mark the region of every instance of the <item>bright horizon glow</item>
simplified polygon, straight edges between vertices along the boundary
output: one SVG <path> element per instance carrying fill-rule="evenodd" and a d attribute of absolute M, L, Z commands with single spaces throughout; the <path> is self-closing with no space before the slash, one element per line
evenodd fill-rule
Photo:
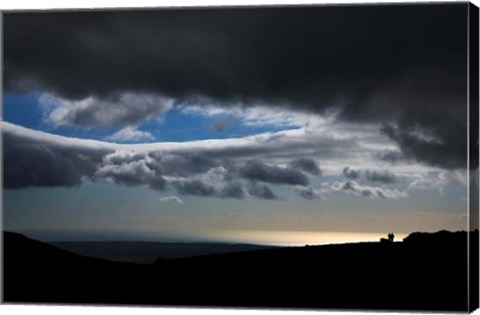
<path fill-rule="evenodd" d="M 219 230 L 208 232 L 209 237 L 216 241 L 223 241 L 239 243 L 244 243 L 264 245 L 287 246 L 321 245 L 365 242 L 379 242 L 380 238 L 386 238 L 388 233 L 373 233 L 351 232 L 330 232 L 308 231 L 276 231 L 254 230 Z M 395 241 L 402 241 L 408 234 L 402 233 L 395 233 Z"/>
<path fill-rule="evenodd" d="M 379 242 L 381 238 L 387 238 L 388 232 L 384 233 L 324 231 L 263 230 L 201 230 L 196 233 L 180 233 L 177 231 L 120 231 L 116 230 L 104 231 L 97 230 L 83 231 L 68 231 L 52 230 L 48 231 L 36 230 L 12 230 L 11 232 L 21 233 L 30 238 L 46 242 L 66 241 L 81 242 L 86 241 L 90 242 L 100 241 L 136 241 L 170 243 L 212 243 L 245 244 L 275 246 L 295 246 L 339 244 L 369 242 Z M 397 233 L 393 232 L 395 235 L 395 242 L 400 242 L 411 233 Z"/>

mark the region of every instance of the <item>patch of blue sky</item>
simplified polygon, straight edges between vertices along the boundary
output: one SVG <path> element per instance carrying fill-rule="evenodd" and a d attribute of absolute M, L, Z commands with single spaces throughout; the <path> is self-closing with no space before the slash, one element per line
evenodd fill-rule
<path fill-rule="evenodd" d="M 136 142 L 163 142 L 168 141 L 179 142 L 209 139 L 217 139 L 238 138 L 268 132 L 287 130 L 296 128 L 295 126 L 282 124 L 277 125 L 273 124 L 251 123 L 245 124 L 241 117 L 230 113 L 211 116 L 185 111 L 180 107 L 173 107 L 160 119 L 151 120 L 137 126 L 138 130 L 149 132 L 154 138 L 147 141 L 141 139 Z M 107 128 L 97 129 L 72 126 L 55 126 L 45 120 L 45 113 L 39 103 L 40 91 L 24 93 L 4 93 L 3 98 L 3 117 L 5 121 L 29 128 L 69 137 L 103 140 L 126 126 L 121 126 L 114 128 Z"/>
<path fill-rule="evenodd" d="M 224 114 L 212 116 L 207 116 L 195 113 L 186 112 L 179 108 L 174 107 L 166 113 L 162 123 L 152 121 L 143 125 L 142 130 L 147 131 L 153 134 L 157 140 L 164 141 L 189 141 L 207 139 L 219 139 L 238 138 L 268 132 L 272 132 L 293 129 L 291 126 L 259 125 L 243 124 L 240 117 L 230 114 Z"/>
<path fill-rule="evenodd" d="M 42 110 L 39 108 L 38 99 L 41 94 L 40 92 L 18 93 L 14 93 L 4 92 L 2 105 L 3 120 L 9 122 L 29 128 L 40 129 L 42 124 L 43 116 Z"/>
<path fill-rule="evenodd" d="M 15 93 L 7 92 L 3 94 L 3 120 L 8 122 L 28 128 L 38 130 L 68 137 L 72 137 L 94 139 L 100 140 L 116 131 L 116 128 L 111 128 L 99 130 L 91 129 L 87 129 L 71 126 L 55 126 L 45 120 L 45 112 L 39 104 L 39 99 L 42 93 L 38 91 L 32 91 L 34 92 L 22 93 Z"/>

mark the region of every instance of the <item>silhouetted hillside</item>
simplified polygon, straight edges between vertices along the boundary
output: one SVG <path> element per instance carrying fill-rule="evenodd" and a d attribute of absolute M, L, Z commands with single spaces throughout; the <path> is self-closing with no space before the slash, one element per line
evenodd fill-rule
<path fill-rule="evenodd" d="M 124 241 L 91 241 L 87 242 L 84 241 L 80 242 L 52 242 L 48 244 L 85 256 L 117 261 L 130 262 L 146 264 L 152 263 L 160 257 L 168 259 L 177 258 L 182 258 L 195 256 L 256 250 L 274 248 L 271 246 L 265 246 L 245 244 L 205 243 L 176 243 L 154 242 Z"/>
<path fill-rule="evenodd" d="M 445 243 L 450 243 L 452 242 L 463 243 L 466 247 L 467 243 L 468 234 L 460 231 L 454 232 L 443 230 L 433 233 L 419 232 L 415 232 L 410 234 L 402 240 L 404 242 L 410 244 L 441 245 Z M 476 230 L 470 234 L 475 237 L 478 237 L 478 230 Z"/>
<path fill-rule="evenodd" d="M 479 303 L 471 298 L 468 306 L 467 283 L 468 275 L 466 242 L 460 237 L 443 237 L 438 242 L 434 236 L 428 241 L 411 241 L 391 243 L 366 243 L 284 248 L 176 259 L 160 259 L 151 265 L 140 265 L 105 261 L 78 256 L 17 234 L 4 232 L 5 266 L 4 290 L 6 302 L 88 303 L 165 305 L 191 305 L 300 308 L 425 310 L 462 311 L 470 310 Z M 477 259 L 474 263 L 478 266 L 478 232 L 471 234 L 470 243 L 475 250 L 469 255 Z M 473 287 L 478 288 L 478 269 L 473 267 L 477 274 L 470 274 Z M 478 296 L 477 290 L 471 296 Z"/>

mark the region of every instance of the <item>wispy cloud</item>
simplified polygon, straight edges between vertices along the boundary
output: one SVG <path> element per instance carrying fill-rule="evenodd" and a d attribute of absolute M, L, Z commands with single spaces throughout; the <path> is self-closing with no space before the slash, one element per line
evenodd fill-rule
<path fill-rule="evenodd" d="M 373 198 L 396 199 L 401 198 L 408 197 L 408 193 L 406 191 L 402 191 L 382 186 L 373 186 L 363 185 L 359 183 L 354 180 L 347 180 L 342 182 L 337 182 L 332 185 L 330 189 L 334 191 L 344 191 L 355 195 L 364 197 L 369 198 Z"/>
<path fill-rule="evenodd" d="M 147 121 L 161 118 L 164 113 L 173 106 L 173 99 L 146 93 L 121 93 L 102 97 L 96 96 L 90 96 L 80 100 L 72 100 L 49 93 L 43 93 L 40 98 L 39 101 L 46 114 L 46 121 L 56 126 L 72 126 L 95 129 L 110 127 L 117 127 L 134 126 Z"/>
<path fill-rule="evenodd" d="M 347 166 L 343 170 L 343 174 L 347 179 L 354 180 L 363 180 L 373 182 L 379 182 L 385 184 L 389 184 L 394 183 L 398 180 L 396 175 L 392 172 L 387 170 L 369 169 L 362 169 L 356 170 L 351 168 Z"/>
<path fill-rule="evenodd" d="M 130 126 L 124 128 L 109 136 L 105 138 L 107 141 L 120 142 L 136 142 L 143 141 L 154 140 L 155 138 L 150 132 L 138 130 L 136 127 Z"/>
<path fill-rule="evenodd" d="M 185 202 L 182 199 L 177 196 L 173 195 L 168 195 L 170 196 L 164 196 L 159 198 L 159 201 L 162 202 L 172 204 L 182 204 Z"/>
<path fill-rule="evenodd" d="M 275 106 L 270 106 L 258 104 L 259 105 L 248 105 L 238 102 L 234 102 L 226 104 L 224 102 L 218 103 L 210 99 L 195 98 L 194 100 L 183 104 L 179 107 L 184 114 L 191 115 L 195 115 L 209 117 L 219 122 L 225 122 L 227 118 L 234 118 L 236 122 L 242 125 L 252 127 L 273 127 L 285 129 L 299 128 L 308 124 L 312 121 L 323 119 L 319 116 L 314 116 L 301 112 L 292 110 L 285 106 L 280 106 L 281 110 L 275 109 Z"/>
<path fill-rule="evenodd" d="M 429 174 L 424 175 L 420 174 L 416 174 L 412 175 L 412 179 L 409 184 L 407 190 L 437 190 L 443 194 L 445 187 L 450 185 L 457 186 L 467 186 L 467 175 L 466 171 L 445 171 L 441 170 L 443 171 L 432 172 Z"/>

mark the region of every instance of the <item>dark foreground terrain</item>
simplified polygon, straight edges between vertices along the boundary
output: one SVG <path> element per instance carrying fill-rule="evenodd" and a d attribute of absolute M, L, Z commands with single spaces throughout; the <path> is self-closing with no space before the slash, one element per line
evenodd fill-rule
<path fill-rule="evenodd" d="M 70 251 L 83 256 L 99 258 L 108 260 L 146 264 L 151 264 L 160 257 L 169 259 L 174 258 L 182 258 L 195 256 L 248 251 L 275 248 L 272 246 L 265 246 L 245 244 L 204 243 L 181 243 L 159 242 L 121 241 L 70 241 L 66 242 L 53 242 L 47 243 L 56 247 Z"/>
<path fill-rule="evenodd" d="M 468 299 L 467 232 L 441 232 L 434 234 L 413 233 L 402 242 L 390 243 L 365 243 L 271 249 L 177 259 L 160 259 L 150 265 L 114 262 L 84 257 L 26 237 L 19 234 L 4 232 L 4 302 L 115 304 L 178 305 L 304 308 L 424 310 L 467 311 L 478 305 L 478 231 L 471 233 L 470 244 L 473 251 L 470 256 L 472 267 L 470 275 L 471 294 L 472 298 Z"/>

